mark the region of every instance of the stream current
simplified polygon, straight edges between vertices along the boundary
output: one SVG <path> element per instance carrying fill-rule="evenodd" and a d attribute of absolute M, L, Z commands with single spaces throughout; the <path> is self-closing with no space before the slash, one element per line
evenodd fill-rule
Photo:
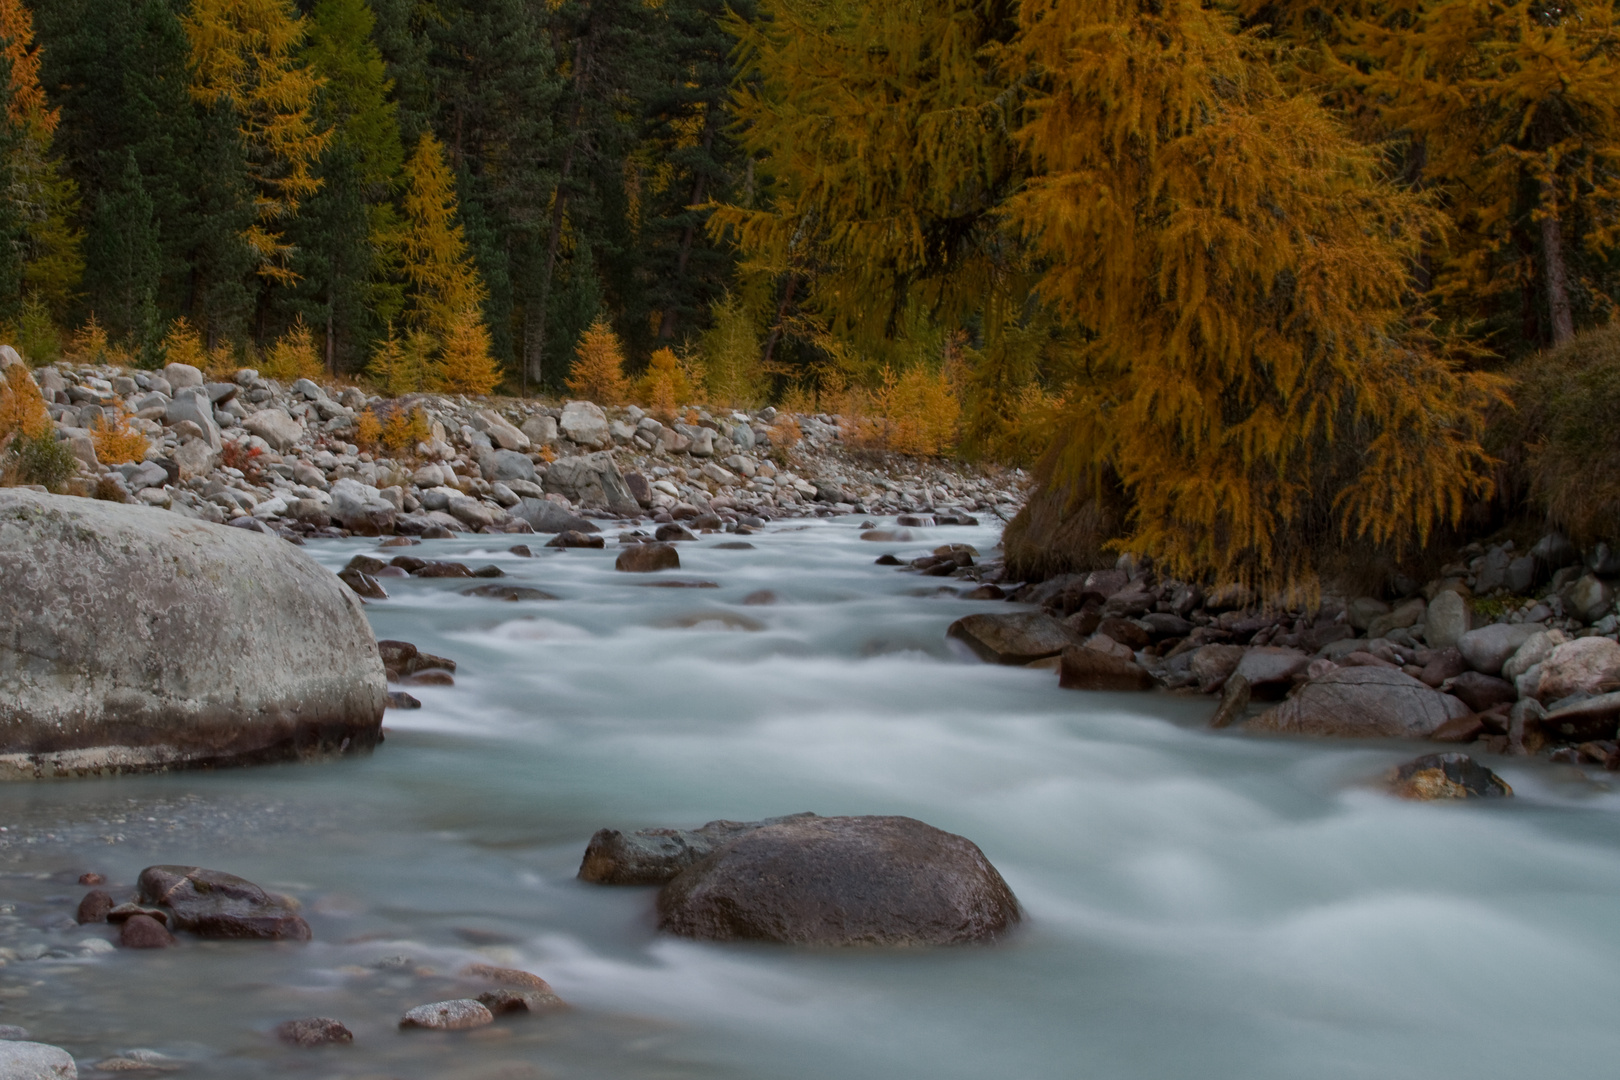
<path fill-rule="evenodd" d="M 1519 795 L 1498 803 L 1410 804 L 1380 794 L 1369 782 L 1423 746 L 1263 739 L 1205 730 L 1210 699 L 1064 692 L 1052 673 L 978 665 L 948 648 L 943 631 L 960 615 L 1009 607 L 960 600 L 956 583 L 872 565 L 883 550 L 909 558 L 947 541 L 993 546 L 993 527 L 916 530 L 909 545 L 860 542 L 859 518 L 774 523 L 739 551 L 718 533 L 680 546 L 683 569 L 649 576 L 615 573 L 612 533 L 606 550 L 542 550 L 543 536 L 427 541 L 410 554 L 501 565 L 508 583 L 542 588 L 559 599 L 510 603 L 461 595 L 466 580 L 385 579 L 393 598 L 367 607 L 376 632 L 459 661 L 454 688 L 412 688 L 424 708 L 387 713 L 387 741 L 374 755 L 335 763 L 0 787 L 0 1021 L 72 1051 L 82 1067 L 137 1049 L 157 1051 L 194 1077 L 864 1080 L 1264 1080 L 1610 1078 L 1620 1069 L 1620 797 L 1599 771 L 1486 758 Z M 806 810 L 824 814 L 906 814 L 976 841 L 1020 897 L 1026 922 L 994 946 L 912 951 L 818 950 L 690 943 L 656 933 L 651 889 L 584 886 L 573 875 L 593 830 L 754 819 Z M 100 871 L 120 900 L 150 863 L 190 863 L 232 872 L 299 898 L 316 937 L 310 945 L 185 941 L 166 951 L 111 950 L 109 927 L 73 925 L 80 872 Z M 399 1032 L 405 1008 L 469 992 L 447 977 L 473 962 L 538 972 L 574 1007 L 465 1033 Z M 299 1016 L 335 1016 L 355 1031 L 353 1046 L 297 1052 L 269 1036 L 276 1023 Z M 306 550 L 334 570 L 374 541 L 312 542 Z M 716 582 L 718 588 L 653 588 L 659 580 Z M 528 539 L 537 557 L 509 555 L 505 544 Z M 760 589 L 776 603 L 742 603 Z"/>

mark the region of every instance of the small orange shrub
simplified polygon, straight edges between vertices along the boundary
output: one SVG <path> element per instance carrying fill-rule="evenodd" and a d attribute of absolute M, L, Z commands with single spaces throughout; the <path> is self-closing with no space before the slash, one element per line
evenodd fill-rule
<path fill-rule="evenodd" d="M 566 384 L 569 390 L 581 398 L 603 405 L 620 405 L 629 396 L 630 385 L 623 371 L 624 355 L 618 337 L 604 320 L 598 317 L 582 335 Z"/>
<path fill-rule="evenodd" d="M 692 384 L 673 350 L 666 347 L 655 351 L 650 357 L 647 371 L 636 384 L 637 398 L 655 415 L 665 419 L 672 418 L 679 404 L 692 400 L 694 394 Z"/>
<path fill-rule="evenodd" d="M 261 376 L 289 383 L 303 377 L 319 381 L 326 373 L 314 343 L 311 330 L 300 316 L 289 330 L 270 347 L 261 363 Z"/>
<path fill-rule="evenodd" d="M 119 408 L 117 421 L 107 422 L 104 415 L 96 424 L 92 434 L 97 460 L 104 464 L 113 465 L 142 461 L 150 445 L 148 439 L 142 434 L 130 428 L 124 410 Z"/>
<path fill-rule="evenodd" d="M 382 425 L 372 410 L 368 408 L 361 413 L 357 420 L 354 436 L 356 444 L 365 449 L 372 449 L 379 445 L 382 435 Z"/>

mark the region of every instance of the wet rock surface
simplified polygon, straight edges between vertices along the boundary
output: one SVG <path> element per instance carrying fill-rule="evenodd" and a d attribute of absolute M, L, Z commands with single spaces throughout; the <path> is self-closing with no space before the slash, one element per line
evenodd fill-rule
<path fill-rule="evenodd" d="M 1417 679 L 1396 669 L 1380 667 L 1353 667 L 1334 670 L 1307 684 L 1297 696 L 1247 722 L 1246 730 L 1290 734 L 1362 737 L 1426 737 L 1448 720 L 1468 714 L 1471 710 L 1455 697 L 1433 690 Z"/>
<path fill-rule="evenodd" d="M 1446 753 L 1423 756 L 1391 769 L 1386 779 L 1391 792 L 1403 798 L 1424 801 L 1444 799 L 1512 797 L 1512 788 L 1493 772 L 1463 753 Z"/>
<path fill-rule="evenodd" d="M 139 876 L 138 887 L 141 900 L 170 910 L 174 927 L 208 938 L 253 939 L 307 941 L 312 937 L 310 927 L 285 898 L 273 896 L 253 883 L 234 875 L 204 868 L 159 865 L 146 868 Z"/>
<path fill-rule="evenodd" d="M 278 1025 L 275 1030 L 276 1037 L 285 1044 L 301 1048 L 312 1048 L 330 1045 L 345 1045 L 353 1042 L 353 1033 L 339 1020 L 321 1017 L 312 1017 L 286 1021 Z"/>
<path fill-rule="evenodd" d="M 765 826 L 816 817 L 811 812 L 752 822 L 712 821 L 697 829 L 650 828 L 630 832 L 608 829 L 598 830 L 590 840 L 577 875 L 580 880 L 604 885 L 652 885 L 666 883 L 681 871 L 711 854 L 721 845 L 743 834 Z"/>
<path fill-rule="evenodd" d="M 1065 648 L 1082 644 L 1080 636 L 1051 616 L 1040 612 L 1020 612 L 1007 614 L 976 614 L 959 619 L 948 627 L 946 636 L 962 642 L 985 662 L 1013 665 L 1020 665 L 1062 653 Z"/>
<path fill-rule="evenodd" d="M 657 906 L 660 928 L 668 933 L 706 940 L 751 940 L 803 945 L 872 946 L 947 945 L 991 940 L 1007 932 L 1021 918 L 1017 901 L 997 871 L 973 842 L 906 817 L 810 817 L 749 829 L 671 879 L 660 893 Z"/>
<path fill-rule="evenodd" d="M 455 999 L 416 1006 L 405 1013 L 398 1024 L 401 1029 L 415 1028 L 448 1031 L 466 1030 L 481 1027 L 493 1023 L 494 1017 L 490 1009 L 479 1001 L 471 999 Z"/>

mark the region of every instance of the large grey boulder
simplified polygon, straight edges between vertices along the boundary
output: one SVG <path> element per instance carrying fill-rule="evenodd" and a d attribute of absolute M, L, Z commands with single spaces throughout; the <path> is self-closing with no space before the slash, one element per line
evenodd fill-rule
<path fill-rule="evenodd" d="M 533 461 L 526 455 L 510 449 L 499 449 L 482 453 L 479 462 L 484 479 L 491 481 L 505 481 L 518 480 L 532 482 L 537 478 Z"/>
<path fill-rule="evenodd" d="M 1336 669 L 1306 684 L 1297 695 L 1245 724 L 1246 731 L 1349 737 L 1426 737 L 1447 720 L 1470 714 L 1470 708 L 1457 698 L 1435 690 L 1397 668 L 1361 666 Z"/>
<path fill-rule="evenodd" d="M 1020 665 L 1061 654 L 1066 647 L 1083 645 L 1083 639 L 1075 631 L 1044 612 L 1016 612 L 1012 613 L 988 613 L 969 615 L 950 624 L 946 636 L 962 642 L 985 662 Z"/>
<path fill-rule="evenodd" d="M 375 640 L 355 595 L 327 570 L 278 538 L 138 506 L 0 489 L 0 777 L 14 779 L 98 774 L 298 759 L 369 748 L 378 741 L 387 690 Z"/>
<path fill-rule="evenodd" d="M 509 510 L 510 514 L 527 522 L 536 533 L 554 534 L 572 531 L 586 533 L 595 533 L 601 531 L 592 522 L 569 512 L 557 503 L 550 500 L 525 497 Z"/>
<path fill-rule="evenodd" d="M 565 404 L 558 425 L 563 436 L 576 443 L 587 446 L 605 446 L 610 443 L 609 426 L 606 416 L 602 409 L 593 403 L 586 401 L 572 401 Z"/>
<path fill-rule="evenodd" d="M 547 492 L 561 494 L 577 505 L 604 508 L 616 513 L 639 514 L 639 506 L 609 454 L 601 452 L 588 455 L 560 459 L 549 466 L 543 486 Z"/>
<path fill-rule="evenodd" d="M 268 408 L 252 414 L 242 421 L 243 428 L 262 439 L 279 453 L 295 445 L 304 434 L 304 426 L 283 409 Z"/>
<path fill-rule="evenodd" d="M 164 369 L 163 375 L 173 390 L 177 391 L 184 388 L 199 387 L 204 386 L 204 379 L 201 371 L 194 366 L 181 363 L 169 363 Z"/>
<path fill-rule="evenodd" d="M 1556 645 L 1542 662 L 1537 696 L 1544 701 L 1553 702 L 1575 694 L 1596 694 L 1620 688 L 1620 644 L 1606 637 L 1594 636 L 1577 639 Z"/>
<path fill-rule="evenodd" d="M 324 512 L 343 528 L 359 535 L 374 536 L 394 533 L 397 520 L 397 509 L 393 503 L 383 498 L 378 489 L 350 478 L 342 478 L 333 483 L 330 493 L 332 499 Z"/>
<path fill-rule="evenodd" d="M 1537 623 L 1496 623 L 1463 633 L 1455 644 L 1465 659 L 1474 670 L 1490 675 L 1499 675 L 1504 664 L 1526 641 L 1545 628 Z"/>
<path fill-rule="evenodd" d="M 527 451 L 532 444 L 528 436 L 492 410 L 479 410 L 473 414 L 472 424 L 474 428 L 487 434 L 496 446 L 506 451 Z"/>
<path fill-rule="evenodd" d="M 801 945 L 943 945 L 990 940 L 1006 932 L 1021 919 L 1017 900 L 993 865 L 973 842 L 907 817 L 883 816 L 821 818 L 808 816 L 748 830 L 675 876 L 661 891 L 657 904 L 660 929 L 677 935 L 705 940 L 758 940 Z"/>
<path fill-rule="evenodd" d="M 77 1080 L 78 1073 L 74 1059 L 63 1049 L 46 1044 L 26 1041 L 0 1040 L 0 1077 L 4 1080 Z"/>

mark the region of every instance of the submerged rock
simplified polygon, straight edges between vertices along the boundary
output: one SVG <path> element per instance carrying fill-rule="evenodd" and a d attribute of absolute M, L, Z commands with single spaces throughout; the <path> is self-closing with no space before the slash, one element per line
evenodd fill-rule
<path fill-rule="evenodd" d="M 240 939 L 309 940 L 312 936 L 308 924 L 296 914 L 290 901 L 270 894 L 251 882 L 231 874 L 195 867 L 160 865 L 143 869 L 137 884 L 142 901 L 167 907 L 173 914 L 173 925 L 203 937 Z"/>
<path fill-rule="evenodd" d="M 973 842 L 907 817 L 885 816 L 820 818 L 808 816 L 747 831 L 672 878 L 658 898 L 659 928 L 676 935 L 706 940 L 758 940 L 805 945 L 941 945 L 985 941 L 1001 935 L 1021 919 L 1017 901 L 997 871 Z"/>
<path fill-rule="evenodd" d="M 463 1030 L 485 1026 L 493 1022 L 494 1018 L 489 1008 L 477 1000 L 469 999 L 456 999 L 417 1006 L 406 1012 L 399 1022 L 400 1029 L 421 1028 L 440 1030 Z"/>
<path fill-rule="evenodd" d="M 1351 737 L 1426 737 L 1450 719 L 1470 714 L 1469 708 L 1455 697 L 1437 691 L 1398 669 L 1376 665 L 1339 668 L 1307 683 L 1296 696 L 1246 723 L 1245 731 Z"/>
<path fill-rule="evenodd" d="M 146 949 L 155 948 L 165 948 L 175 944 L 175 939 L 166 927 L 156 919 L 146 914 L 135 914 L 123 920 L 119 934 L 119 944 L 126 948 Z"/>
<path fill-rule="evenodd" d="M 751 822 L 716 820 L 694 830 L 651 828 L 628 833 L 610 829 L 599 830 L 591 837 L 577 875 L 580 880 L 606 885 L 649 885 L 666 883 L 681 871 L 706 857 L 723 844 L 745 833 L 769 825 L 817 817 L 812 813 L 803 813 Z"/>
<path fill-rule="evenodd" d="M 81 924 L 106 922 L 108 914 L 115 906 L 112 897 L 105 890 L 95 889 L 85 895 L 79 904 L 76 915 L 77 922 Z"/>
<path fill-rule="evenodd" d="M 353 1043 L 353 1034 L 345 1025 L 335 1019 L 320 1017 L 287 1020 L 276 1027 L 275 1032 L 278 1039 L 286 1044 L 302 1048 L 311 1048 L 328 1045 Z"/>
<path fill-rule="evenodd" d="M 0 489 L 0 729 L 0 776 L 10 779 L 99 774 L 303 758 L 372 747 L 379 739 L 386 689 L 372 631 L 355 594 L 315 561 L 279 539 L 137 506 Z"/>
<path fill-rule="evenodd" d="M 1068 689 L 1099 691 L 1142 691 L 1151 689 L 1154 684 L 1153 676 L 1128 656 L 1117 656 L 1084 646 L 1069 646 L 1062 651 L 1059 667 L 1059 686 Z"/>
<path fill-rule="evenodd" d="M 982 613 L 967 616 L 951 624 L 946 635 L 962 642 L 986 662 L 1010 665 L 1021 665 L 1062 653 L 1065 648 L 1084 644 L 1079 635 L 1056 619 L 1042 612 L 1019 612 L 1003 614 Z"/>
<path fill-rule="evenodd" d="M 1491 770 L 1480 765 L 1466 754 L 1453 752 L 1423 756 L 1392 769 L 1386 778 L 1392 793 L 1406 799 L 1427 800 L 1458 798 L 1492 798 L 1513 796 L 1512 788 Z"/>
<path fill-rule="evenodd" d="M 653 572 L 669 569 L 679 569 L 681 564 L 676 548 L 672 544 L 655 542 L 631 546 L 620 552 L 615 561 L 615 569 L 624 572 Z"/>

